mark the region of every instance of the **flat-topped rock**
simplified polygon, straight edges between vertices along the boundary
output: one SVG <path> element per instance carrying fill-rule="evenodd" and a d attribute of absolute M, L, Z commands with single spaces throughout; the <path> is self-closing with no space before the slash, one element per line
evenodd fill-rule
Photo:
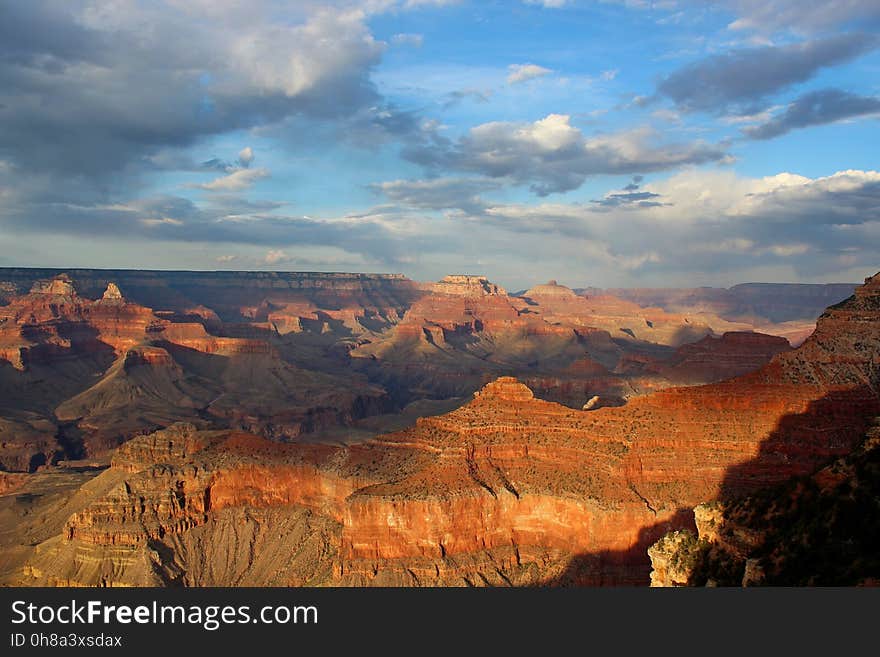
<path fill-rule="evenodd" d="M 486 277 L 482 276 L 460 275 L 447 275 L 440 281 L 431 287 L 434 292 L 451 295 L 464 296 L 507 295 L 506 290 L 500 286 L 490 282 Z"/>
<path fill-rule="evenodd" d="M 578 296 L 572 289 L 563 285 L 559 285 L 556 280 L 551 280 L 544 284 L 535 286 L 526 291 L 524 296 L 529 298 L 542 297 L 574 298 Z"/>

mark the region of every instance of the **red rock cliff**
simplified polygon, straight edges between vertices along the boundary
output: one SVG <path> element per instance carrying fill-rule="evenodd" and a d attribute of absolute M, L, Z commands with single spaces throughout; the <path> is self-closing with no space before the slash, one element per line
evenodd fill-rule
<path fill-rule="evenodd" d="M 667 531 L 691 524 L 690 508 L 705 500 L 734 496 L 814 470 L 831 457 L 847 452 L 880 410 L 878 375 L 880 359 L 880 277 L 873 277 L 851 299 L 829 309 L 819 320 L 817 331 L 800 349 L 780 354 L 758 372 L 718 384 L 669 390 L 630 401 L 626 406 L 582 412 L 538 399 L 515 379 L 503 377 L 487 385 L 466 405 L 445 415 L 420 419 L 412 428 L 349 447 L 278 445 L 244 434 L 214 433 L 180 449 L 171 446 L 159 456 L 167 463 L 148 465 L 132 477 L 119 473 L 122 461 L 106 475 L 120 477 L 119 485 L 70 519 L 64 542 L 53 548 L 82 564 L 81 583 L 95 583 L 86 562 L 107 559 L 121 565 L 118 546 L 138 554 L 151 549 L 161 578 L 181 577 L 194 584 L 222 583 L 211 578 L 225 546 L 194 552 L 192 545 L 205 545 L 205 531 L 219 540 L 235 510 L 251 514 L 279 508 L 310 516 L 327 548 L 307 566 L 309 575 L 290 573 L 289 581 L 315 581 L 315 571 L 326 567 L 320 582 L 343 584 L 404 584 L 647 583 L 647 546 Z M 160 443 L 138 447 L 151 460 Z M 38 559 L 35 566 L 45 582 L 47 563 Z M 124 583 L 127 569 L 119 565 L 116 577 Z"/>

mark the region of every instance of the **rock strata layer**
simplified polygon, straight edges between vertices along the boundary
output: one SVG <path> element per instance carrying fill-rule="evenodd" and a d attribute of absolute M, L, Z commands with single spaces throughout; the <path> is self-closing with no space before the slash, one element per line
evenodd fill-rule
<path fill-rule="evenodd" d="M 635 584 L 648 582 L 648 547 L 669 531 L 695 529 L 691 508 L 705 500 L 730 500 L 814 471 L 833 458 L 844 456 L 861 440 L 880 410 L 878 367 L 880 360 L 880 276 L 869 279 L 849 300 L 831 307 L 819 318 L 817 330 L 800 349 L 780 353 L 759 371 L 716 384 L 671 389 L 634 399 L 623 407 L 577 410 L 536 398 L 530 389 L 512 377 L 501 377 L 483 387 L 469 403 L 447 414 L 419 419 L 415 426 L 352 446 L 277 444 L 249 434 L 182 426 L 133 440 L 118 451 L 111 467 L 93 481 L 104 490 L 71 516 L 58 536 L 37 546 L 15 581 L 30 584 L 220 584 L 232 581 L 259 584 L 426 585 Z M 657 579 L 680 581 L 686 561 L 669 558 L 686 539 L 681 533 L 652 549 Z M 759 564 L 751 564 L 749 578 L 760 578 Z"/>

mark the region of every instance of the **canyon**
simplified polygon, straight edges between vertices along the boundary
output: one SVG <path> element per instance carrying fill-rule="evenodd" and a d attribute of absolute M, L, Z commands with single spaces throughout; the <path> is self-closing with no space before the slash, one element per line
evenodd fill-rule
<path fill-rule="evenodd" d="M 348 289 L 332 304 L 316 284 L 298 302 L 285 287 L 285 321 L 261 328 L 283 299 L 232 310 L 229 297 L 219 311 L 194 293 L 167 313 L 129 302 L 125 286 L 94 276 L 95 301 L 78 298 L 76 279 L 53 274 L 0 306 L 7 373 L 21 377 L 39 364 L 40 350 L 60 349 L 77 368 L 91 366 L 98 382 L 64 399 L 47 415 L 35 406 L 9 421 L 36 423 L 30 432 L 4 434 L 3 449 L 21 467 L 40 434 L 40 421 L 73 424 L 82 437 L 82 450 L 21 474 L 10 472 L 0 499 L 0 578 L 14 585 L 637 585 L 649 582 L 649 547 L 669 533 L 696 529 L 693 508 L 710 501 L 725 503 L 812 473 L 858 446 L 880 411 L 880 275 L 822 313 L 812 334 L 795 350 L 784 339 L 712 313 L 669 311 L 605 295 L 585 296 L 552 282 L 513 296 L 483 277 L 453 276 L 425 286 L 394 277 L 384 281 L 395 293 Z M 353 381 L 387 406 L 336 417 L 336 430 L 278 435 L 287 398 L 276 406 L 272 391 L 280 387 L 313 405 L 321 390 L 351 394 Z M 183 402 L 167 417 L 148 416 L 162 390 L 131 373 L 143 367 L 180 371 L 164 378 Z M 111 411 L 121 398 L 138 407 L 126 436 L 101 431 L 121 422 Z M 200 369 L 205 355 L 247 362 L 224 378 Z M 226 403 L 217 403 L 198 389 L 220 379 Z M 276 368 L 270 385 L 250 391 L 270 365 Z M 345 398 L 320 403 L 337 409 L 352 402 Z M 372 430 L 339 438 L 373 420 Z M 240 369 L 262 374 L 249 380 Z"/>
<path fill-rule="evenodd" d="M 729 377 L 765 363 L 778 347 L 735 344 L 734 335 L 755 331 L 747 322 L 732 322 L 710 314 L 669 313 L 607 296 L 586 298 L 552 281 L 517 297 L 479 276 L 449 276 L 437 283 L 423 284 L 391 274 L 0 269 L 0 471 L 27 472 L 68 459 L 102 458 L 131 437 L 182 421 L 203 427 L 245 430 L 282 442 L 313 436 L 333 440 L 372 435 L 410 421 L 429 401 L 446 411 L 498 376 L 516 375 L 543 397 L 579 409 L 585 404 L 620 405 L 629 398 L 677 383 L 704 383 Z M 709 368 L 676 352 L 695 340 L 713 365 Z"/>
<path fill-rule="evenodd" d="M 222 425 L 245 428 L 281 439 L 387 409 L 385 391 L 332 362 L 331 343 L 302 347 L 316 353 L 292 353 L 295 348 L 271 336 L 278 333 L 257 322 L 224 324 L 213 310 L 182 298 L 157 311 L 128 299 L 111 280 L 94 299 L 80 295 L 74 279 L 64 273 L 44 281 L 36 280 L 27 293 L 9 296 L 0 313 L 0 468 L 11 471 L 28 471 L 60 459 L 103 456 L 133 435 L 185 420 L 208 426 Z M 333 299 L 340 307 L 334 320 L 318 312 L 302 313 L 323 326 L 355 312 L 338 302 L 349 297 L 345 286 Z M 318 367 L 299 367 L 297 358 L 320 363 Z M 321 287 L 308 289 L 308 294 L 324 294 Z M 276 300 L 291 293 L 284 288 Z M 393 308 L 383 306 L 382 311 L 393 313 Z M 360 312 L 371 311 L 358 304 Z M 86 278 L 84 287 L 94 282 Z"/>

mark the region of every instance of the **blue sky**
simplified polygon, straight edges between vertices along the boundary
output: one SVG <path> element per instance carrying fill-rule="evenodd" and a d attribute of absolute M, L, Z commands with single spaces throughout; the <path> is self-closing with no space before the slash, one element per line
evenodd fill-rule
<path fill-rule="evenodd" d="M 340 0 L 336 2 L 215 0 L 0 2 L 0 266 L 394 271 L 425 281 L 453 272 L 481 273 L 514 290 L 552 277 L 573 286 L 728 285 L 746 281 L 857 281 L 880 268 L 880 176 L 876 157 L 880 111 L 880 5 L 873 0 L 830 3 L 811 0 L 458 2 L 439 0 Z"/>

